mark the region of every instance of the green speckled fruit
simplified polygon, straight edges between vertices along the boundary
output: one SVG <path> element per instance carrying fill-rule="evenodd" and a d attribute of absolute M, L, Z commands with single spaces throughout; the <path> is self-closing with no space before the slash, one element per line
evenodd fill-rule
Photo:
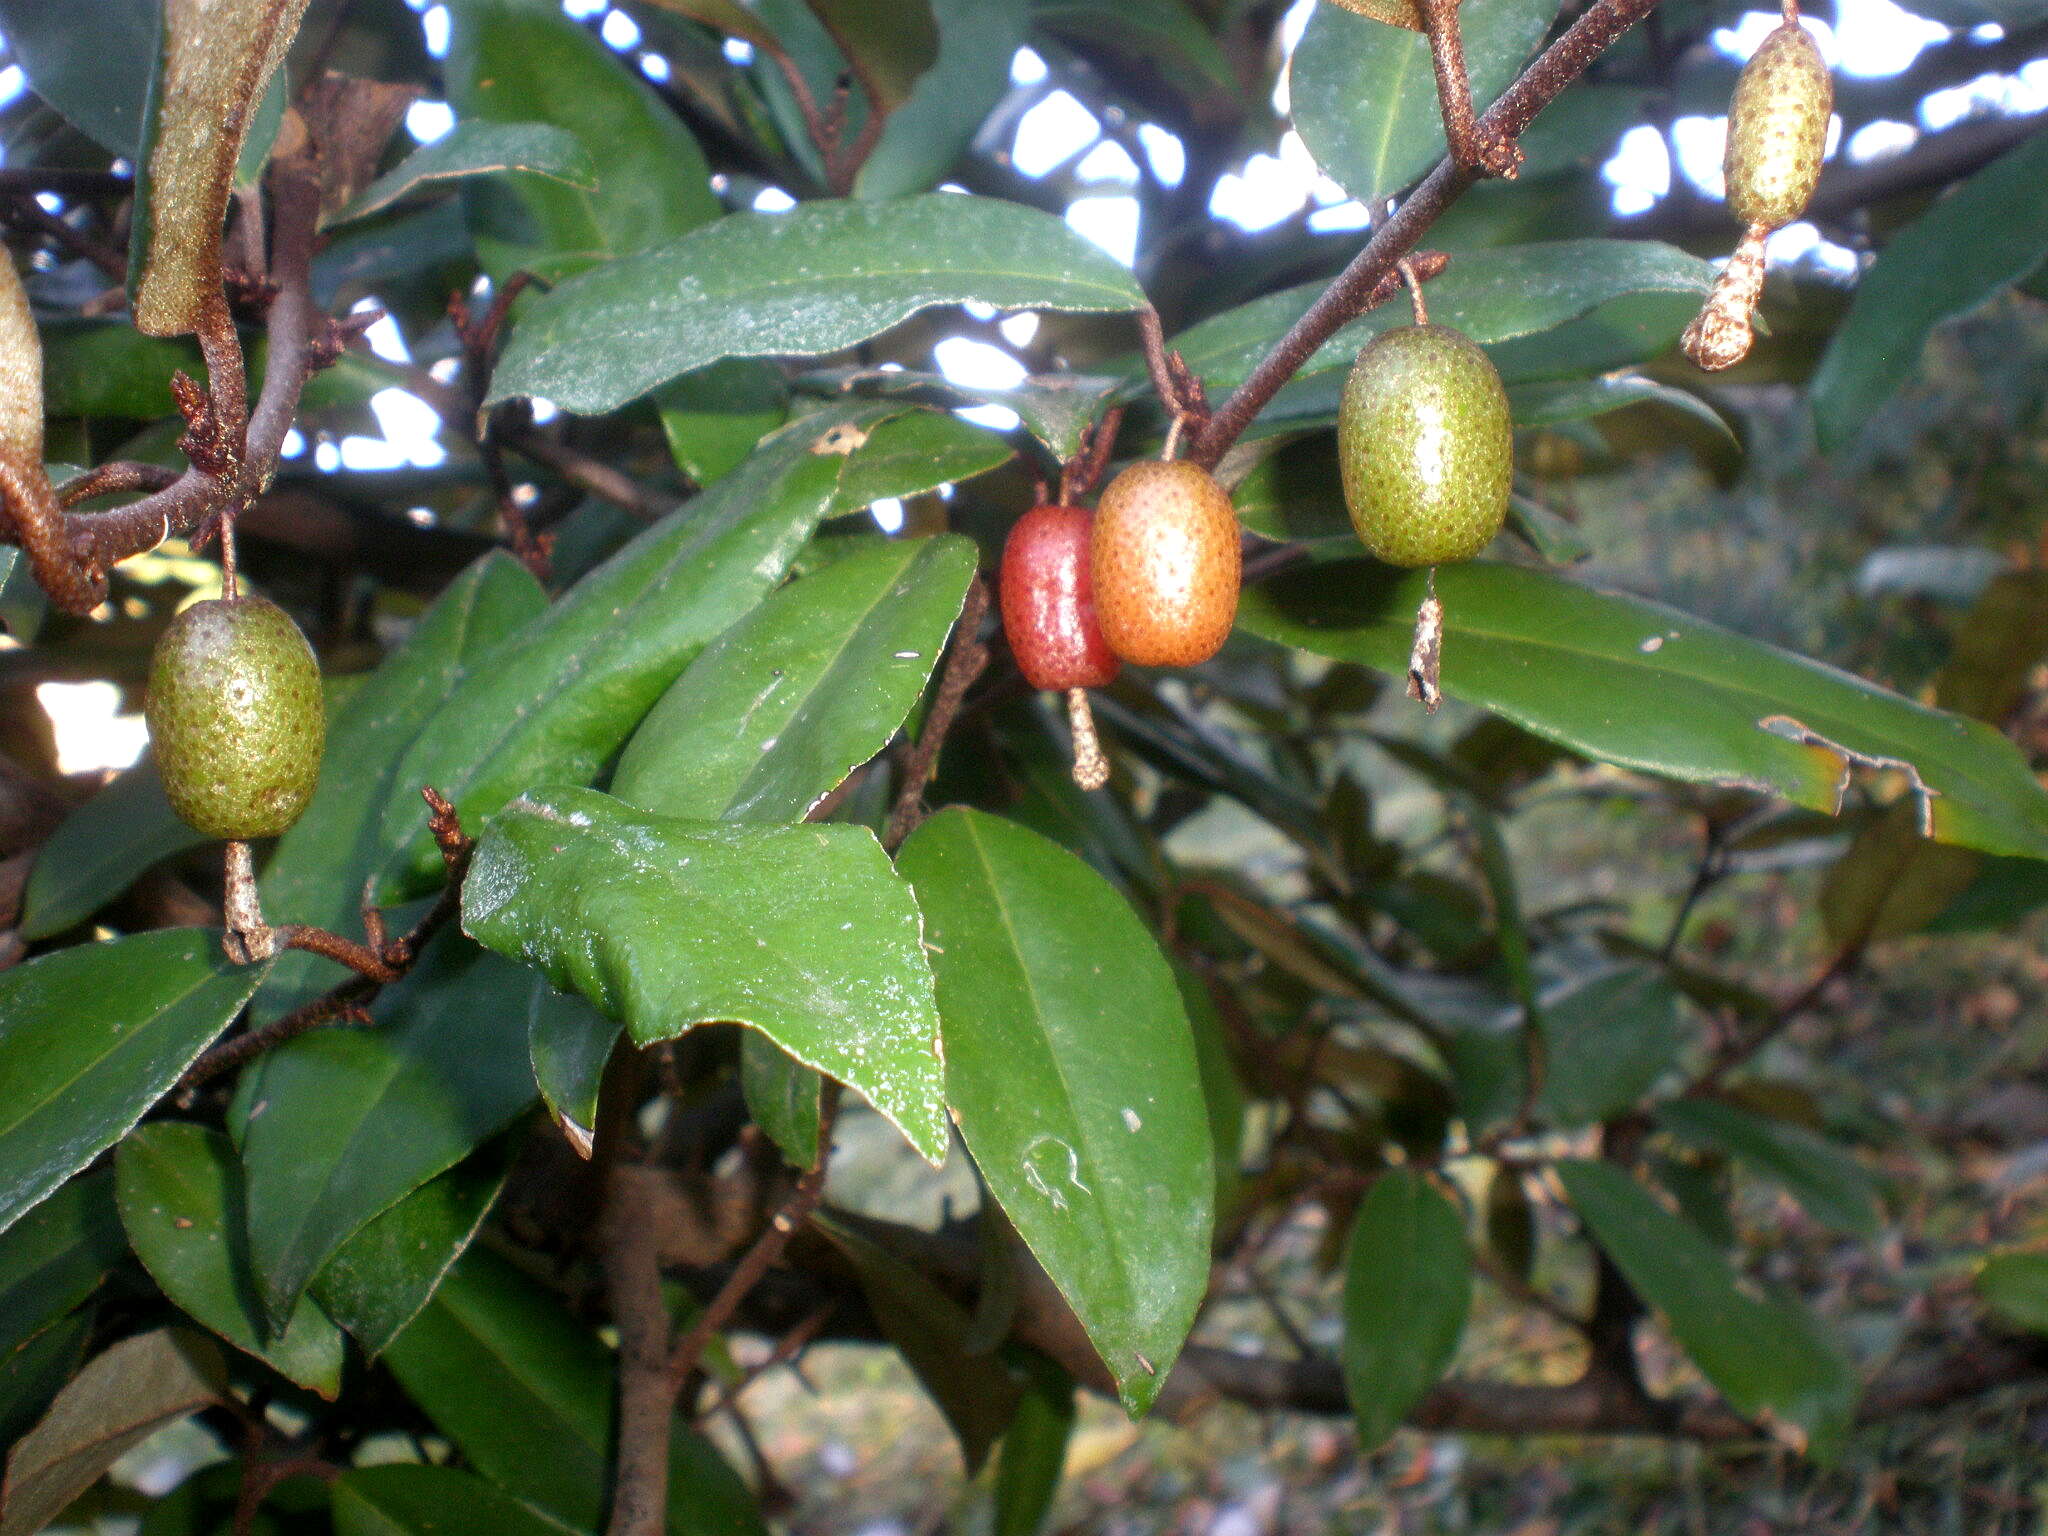
<path fill-rule="evenodd" d="M 1784 23 L 1767 36 L 1740 74 L 1730 106 L 1724 161 L 1729 209 L 1743 224 L 1775 229 L 1801 216 L 1820 176 L 1832 109 L 1832 86 L 1828 69 L 1811 34 L 1795 23 Z"/>
<path fill-rule="evenodd" d="M 298 818 L 314 792 L 324 744 L 325 716 L 318 664 L 304 636 L 287 613 L 265 598 L 241 597 L 196 603 L 175 618 L 160 640 L 152 658 L 145 709 L 155 758 L 171 804 L 183 820 L 209 836 L 239 841 L 280 834 Z"/>
<path fill-rule="evenodd" d="M 1417 567 L 1465 560 L 1485 547 L 1500 530 L 1506 515 L 1513 460 L 1510 409 L 1497 370 L 1483 351 L 1461 332 L 1435 324 L 1384 331 L 1362 350 L 1346 382 L 1338 412 L 1339 460 L 1346 503 L 1359 537 L 1376 557 L 1395 565 Z"/>

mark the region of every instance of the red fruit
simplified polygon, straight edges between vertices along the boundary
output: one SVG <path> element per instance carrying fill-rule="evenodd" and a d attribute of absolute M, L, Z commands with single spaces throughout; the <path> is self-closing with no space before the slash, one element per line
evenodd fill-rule
<path fill-rule="evenodd" d="M 1015 523 L 1005 544 L 1000 573 L 1000 605 L 1005 633 L 1022 673 L 1034 688 L 1052 690 L 1104 686 L 1115 679 L 1120 665 L 1097 624 L 1089 556 L 1092 516 L 1085 508 L 1048 505 L 1033 508 Z"/>

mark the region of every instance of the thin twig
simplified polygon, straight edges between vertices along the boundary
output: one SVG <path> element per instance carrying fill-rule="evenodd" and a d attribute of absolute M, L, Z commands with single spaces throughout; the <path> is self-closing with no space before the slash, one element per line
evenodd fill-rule
<path fill-rule="evenodd" d="M 903 781 L 889 819 L 883 845 L 892 855 L 922 818 L 922 797 L 936 765 L 937 757 L 970 685 L 987 664 L 988 651 L 978 638 L 978 630 L 990 603 L 986 585 L 978 575 L 970 586 L 936 696 L 905 767 Z"/>

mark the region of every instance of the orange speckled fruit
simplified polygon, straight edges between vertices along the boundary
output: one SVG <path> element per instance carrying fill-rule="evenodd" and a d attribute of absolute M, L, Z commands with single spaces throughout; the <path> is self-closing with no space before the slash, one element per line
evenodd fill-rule
<path fill-rule="evenodd" d="M 1724 162 L 1729 210 L 1742 222 L 1776 230 L 1803 213 L 1820 176 L 1832 109 L 1832 85 L 1827 66 L 1811 34 L 1795 22 L 1786 22 L 1767 35 L 1739 76 L 1730 106 Z"/>
<path fill-rule="evenodd" d="M 1187 461 L 1144 461 L 1125 470 L 1103 491 L 1095 517 L 1090 553 L 1097 617 L 1104 638 L 1122 660 L 1146 666 L 1189 666 L 1208 660 L 1222 647 L 1234 621 L 1241 579 L 1240 529 L 1229 497 L 1206 470 Z"/>

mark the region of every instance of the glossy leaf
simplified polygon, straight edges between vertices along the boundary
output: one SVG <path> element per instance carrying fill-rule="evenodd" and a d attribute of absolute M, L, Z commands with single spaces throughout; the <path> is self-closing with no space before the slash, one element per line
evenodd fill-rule
<path fill-rule="evenodd" d="M 262 977 L 262 967 L 232 967 L 220 953 L 218 932 L 210 929 L 167 929 L 63 949 L 0 973 L 0 1229 L 4 1229 L 128 1131 L 239 1012 Z"/>
<path fill-rule="evenodd" d="M 1023 427 L 1064 461 L 1079 451 L 1081 433 L 1102 411 L 1125 381 L 1108 374 L 1047 373 L 1029 376 L 1011 389 L 969 385 L 951 380 L 941 374 L 905 369 L 836 368 L 806 373 L 798 381 L 802 386 L 832 393 L 852 392 L 881 398 L 900 397 L 940 406 L 996 405 L 1016 412 Z"/>
<path fill-rule="evenodd" d="M 1036 1536 L 1043 1528 L 1064 1473 L 1068 1446 L 1076 1420 L 1075 1383 L 1059 1365 L 1033 1350 L 1020 1349 L 1014 1353 L 1025 1377 L 1025 1389 L 1002 1440 L 993 1492 L 993 1536 Z"/>
<path fill-rule="evenodd" d="M 1975 1279 L 1976 1290 L 1988 1309 L 2007 1325 L 2048 1335 L 2048 1253 L 2015 1251 L 1990 1255 L 1978 1269 Z"/>
<path fill-rule="evenodd" d="M 30 88 L 72 125 L 114 155 L 135 158 L 143 137 L 144 106 L 157 65 L 161 8 L 154 0 L 98 0 L 90 27 L 80 27 L 71 8 L 44 0 L 0 0 L 0 32 L 6 37 L 10 55 L 25 70 Z"/>
<path fill-rule="evenodd" d="M 1021 826 L 957 808 L 926 820 L 898 854 L 929 924 L 944 1030 L 948 1101 L 990 1190 L 1086 1328 L 1133 1415 L 1146 1411 L 1179 1348 L 1206 1287 L 1214 1188 L 1210 1134 L 1194 1047 L 1172 972 L 1122 897 L 1079 859 Z"/>
<path fill-rule="evenodd" d="M 23 897 L 20 934 L 28 942 L 50 937 L 76 925 L 119 896 L 155 863 L 211 841 L 184 823 L 170 807 L 152 758 L 146 757 L 72 812 L 38 852 Z"/>
<path fill-rule="evenodd" d="M 631 804 L 668 815 L 769 823 L 798 821 L 857 766 L 887 745 L 923 692 L 962 606 L 979 555 L 972 541 L 955 534 L 920 540 L 876 541 L 779 591 L 705 650 L 648 715 L 626 749 L 613 779 L 612 793 Z"/>
<path fill-rule="evenodd" d="M 472 1473 L 448 1467 L 404 1463 L 351 1469 L 331 1484 L 334 1536 L 565 1536 L 574 1529 L 503 1493 Z"/>
<path fill-rule="evenodd" d="M 103 1170 L 71 1180 L 0 1237 L 0 1360 L 10 1355 L 31 1336 L 83 1302 L 129 1250 L 114 1203 L 112 1175 Z"/>
<path fill-rule="evenodd" d="M 1226 1028 L 1203 977 L 1178 962 L 1173 970 L 1193 1039 L 1210 1132 L 1219 1210 L 1225 1209 L 1234 1198 L 1242 1181 L 1241 1168 L 1244 1128 L 1249 1102 L 1229 1052 Z"/>
<path fill-rule="evenodd" d="M 676 1037 L 699 1022 L 734 1021 L 757 1028 L 798 1060 L 859 1090 L 936 1167 L 948 1143 L 935 1007 L 917 907 L 867 828 L 850 826 L 748 827 L 647 814 L 594 790 L 534 790 L 513 803 L 486 827 L 464 889 L 463 926 L 482 943 L 543 970 L 558 987 L 579 992 L 643 1043 Z"/>
<path fill-rule="evenodd" d="M 1723 1100 L 1689 1097 L 1669 1101 L 1657 1109 L 1657 1121 L 1689 1145 L 1735 1158 L 1789 1192 L 1814 1220 L 1866 1239 L 1877 1237 L 1881 1226 L 1877 1181 L 1843 1148 L 1800 1125 L 1759 1115 Z"/>
<path fill-rule="evenodd" d="M 339 1248 L 312 1284 L 311 1293 L 325 1312 L 350 1333 L 374 1360 L 426 1305 L 445 1276 L 476 1236 L 505 1183 L 504 1161 L 487 1152 L 436 1177 L 364 1225 Z"/>
<path fill-rule="evenodd" d="M 1373 206 L 1401 191 L 1446 153 L 1428 40 L 1418 32 L 1391 27 L 1328 4 L 1318 5 L 1294 54 L 1289 82 L 1294 124 L 1322 171 L 1361 201 Z M 1557 9 L 1552 0 L 1492 0 L 1460 11 L 1465 58 L 1477 109 L 1482 111 L 1508 84 L 1541 41 Z"/>
<path fill-rule="evenodd" d="M 805 0 L 808 5 L 837 42 L 862 85 L 874 98 L 870 107 L 889 113 L 904 104 L 919 78 L 938 60 L 939 34 L 928 0 L 899 0 L 893 4 L 878 7 L 867 0 Z"/>
<path fill-rule="evenodd" d="M 817 1073 L 792 1058 L 765 1035 L 746 1029 L 741 1038 L 741 1085 L 751 1118 L 776 1145 L 793 1166 L 808 1169 L 818 1161 L 821 1081 Z"/>
<path fill-rule="evenodd" d="M 1935 838 L 1996 852 L 2048 855 L 2048 801 L 2007 740 L 1981 724 L 1931 710 L 1840 671 L 1772 648 L 1656 603 L 1583 587 L 1546 572 L 1473 562 L 1437 572 L 1438 591 L 1447 611 L 1442 680 L 1446 694 L 1490 709 L 1528 730 L 1587 756 L 1686 781 L 1731 784 L 1778 794 L 1813 809 L 1835 813 L 1853 764 L 1879 758 L 1911 763 L 1934 793 L 1928 810 Z M 1401 675 L 1406 665 L 1424 577 L 1361 561 L 1334 563 L 1289 574 L 1245 594 L 1239 626 L 1272 640 Z"/>
<path fill-rule="evenodd" d="M 654 401 L 676 467 L 699 486 L 709 485 L 742 463 L 760 439 L 785 422 L 788 414 L 788 391 L 779 372 L 770 364 L 754 359 L 727 359 L 674 379 L 654 393 Z"/>
<path fill-rule="evenodd" d="M 1894 234 L 1874 265 L 1859 277 L 1848 313 L 1836 331 L 1809 388 L 1822 448 L 1835 453 L 1849 447 L 1876 410 L 1915 372 L 1926 340 L 1939 322 L 1967 312 L 2039 267 L 2048 252 L 2048 208 L 2037 194 L 2048 169 L 2048 132 L 2036 132 L 2019 146 L 1972 175 L 1910 225 Z"/>
<path fill-rule="evenodd" d="M 0 1359 L 0 1444 L 12 1445 L 42 1416 L 63 1386 L 76 1374 L 94 1322 L 89 1313 L 76 1311 L 28 1337 Z"/>
<path fill-rule="evenodd" d="M 522 267 L 552 278 L 657 246 L 719 216 L 703 152 L 679 116 L 597 36 L 539 0 L 463 0 L 455 6 L 445 70 L 447 98 L 462 121 L 501 124 L 546 123 L 575 135 L 593 166 L 601 167 L 601 182 L 591 189 L 530 176 L 474 183 L 469 191 L 471 221 L 487 269 L 500 281 Z"/>
<path fill-rule="evenodd" d="M 878 424 L 860 453 L 850 461 L 834 504 L 834 512 L 860 511 L 877 501 L 972 478 L 1006 462 L 1015 455 L 1012 446 L 999 435 L 947 413 L 917 409 Z"/>
<path fill-rule="evenodd" d="M 1541 1109 L 1545 1120 L 1562 1127 L 1594 1124 L 1631 1107 L 1677 1064 L 1684 1039 L 1678 1015 L 1678 994 L 1661 972 L 1649 966 L 1615 968 L 1582 978 L 1544 997 L 1542 1019 L 1546 1056 Z"/>
<path fill-rule="evenodd" d="M 468 1463 L 500 1489 L 578 1531 L 596 1530 L 607 1499 L 616 1411 L 611 1353 L 536 1282 L 486 1250 L 474 1249 L 447 1276 L 429 1304 L 387 1350 L 384 1358 L 406 1392 L 461 1451 Z M 743 1484 L 708 1443 L 685 1423 L 672 1428 L 667 1529 L 677 1536 L 759 1536 L 765 1529 Z"/>
<path fill-rule="evenodd" d="M 620 1033 L 619 1023 L 600 1014 L 581 996 L 556 991 L 536 974 L 527 1001 L 528 1050 L 536 1084 L 549 1111 L 573 1147 L 583 1156 L 589 1156 L 594 1142 L 597 1103 L 604 1073 Z"/>
<path fill-rule="evenodd" d="M 1595 418 L 1634 406 L 1653 405 L 1675 411 L 1710 428 L 1732 446 L 1736 441 L 1727 420 L 1711 405 L 1693 393 L 1635 374 L 1605 374 L 1588 379 L 1521 385 L 1508 392 L 1515 425 L 1526 427 L 1553 425 Z"/>
<path fill-rule="evenodd" d="M 1663 1315 L 1678 1343 L 1735 1410 L 1747 1418 L 1767 1412 L 1805 1436 L 1816 1454 L 1827 1456 L 1852 1424 L 1859 1384 L 1854 1367 L 1803 1305 L 1779 1296 L 1759 1301 L 1739 1287 L 1733 1270 L 1697 1228 L 1664 1208 L 1626 1172 L 1607 1163 L 1564 1161 L 1555 1166 L 1569 1199 L 1595 1239 L 1645 1301 Z"/>
<path fill-rule="evenodd" d="M 1343 1374 L 1358 1436 L 1365 1451 L 1377 1450 L 1436 1383 L 1451 1363 L 1464 1328 L 1471 1297 L 1471 1259 L 1459 1210 L 1418 1171 L 1396 1167 L 1378 1177 L 1358 1210 L 1348 1246 L 1344 1298 Z"/>
<path fill-rule="evenodd" d="M 428 719 L 481 658 L 546 607 L 546 595 L 528 570 L 506 552 L 494 551 L 464 569 L 414 625 L 410 634 L 342 704 L 331 710 L 321 780 L 305 813 L 280 840 L 261 878 L 262 901 L 276 919 L 312 924 L 343 933 L 358 933 L 365 882 L 381 860 L 378 821 L 402 756 Z M 295 951 L 279 957 L 258 1003 L 260 1012 L 282 1012 L 312 997 L 344 976 L 338 964 Z M 424 824 L 425 805 L 416 801 L 411 810 L 414 826 Z"/>
<path fill-rule="evenodd" d="M 124 1453 L 168 1423 L 227 1398 L 226 1372 L 218 1348 L 201 1336 L 182 1329 L 168 1328 L 124 1339 L 97 1356 L 64 1387 L 41 1420 L 8 1451 L 4 1487 L 0 1487 L 0 1536 L 29 1536 L 42 1529 Z"/>
<path fill-rule="evenodd" d="M 725 357 L 821 354 L 845 349 L 930 306 L 976 300 L 1002 308 L 1129 310 L 1145 302 L 1129 271 L 1052 215 L 994 199 L 930 193 L 883 204 L 848 201 L 809 202 L 783 214 L 737 214 L 675 242 L 566 281 L 524 309 L 493 377 L 492 400 L 540 394 L 575 412 L 606 412 L 685 372 Z"/>
<path fill-rule="evenodd" d="M 1227 102 L 1239 94 L 1239 84 L 1230 62 L 1188 0 L 1030 0 L 1032 25 L 1085 52 L 1102 49 L 1147 77 L 1156 75 L 1191 102 L 1202 103 L 1219 97 Z"/>
<path fill-rule="evenodd" d="M 874 148 L 857 173 L 854 190 L 861 199 L 884 200 L 929 190 L 966 153 L 981 125 L 1010 89 L 1010 63 L 1024 39 L 1028 17 L 1023 6 L 1004 0 L 932 0 L 931 11 L 938 30 L 937 57 L 891 114 Z"/>
<path fill-rule="evenodd" d="M 140 1259 L 170 1300 L 228 1342 L 269 1364 L 292 1381 L 331 1400 L 339 1394 L 344 1351 L 342 1334 L 309 1298 L 300 1298 L 282 1329 L 272 1334 L 259 1309 L 249 1268 L 242 1170 L 227 1136 L 190 1122 L 162 1121 L 139 1128 L 122 1141 L 116 1162 L 121 1220 Z"/>
<path fill-rule="evenodd" d="M 346 222 L 376 213 L 428 185 L 488 174 L 519 173 L 539 176 L 588 191 L 598 187 L 597 168 L 581 139 L 567 129 L 548 123 L 524 123 L 475 120 L 457 124 L 450 132 L 420 148 L 364 189 L 333 222 Z"/>
<path fill-rule="evenodd" d="M 250 1110 L 239 1136 L 246 1171 L 250 1248 L 262 1304 L 273 1321 L 289 1313 L 303 1290 L 349 1237 L 420 1185 L 457 1163 L 527 1108 L 536 1094 L 526 1058 L 524 1005 L 532 979 L 523 971 L 446 932 L 436 938 L 410 974 L 384 992 L 372 1009 L 378 1028 L 315 1031 L 271 1053 L 246 1075 L 242 1095 Z"/>

